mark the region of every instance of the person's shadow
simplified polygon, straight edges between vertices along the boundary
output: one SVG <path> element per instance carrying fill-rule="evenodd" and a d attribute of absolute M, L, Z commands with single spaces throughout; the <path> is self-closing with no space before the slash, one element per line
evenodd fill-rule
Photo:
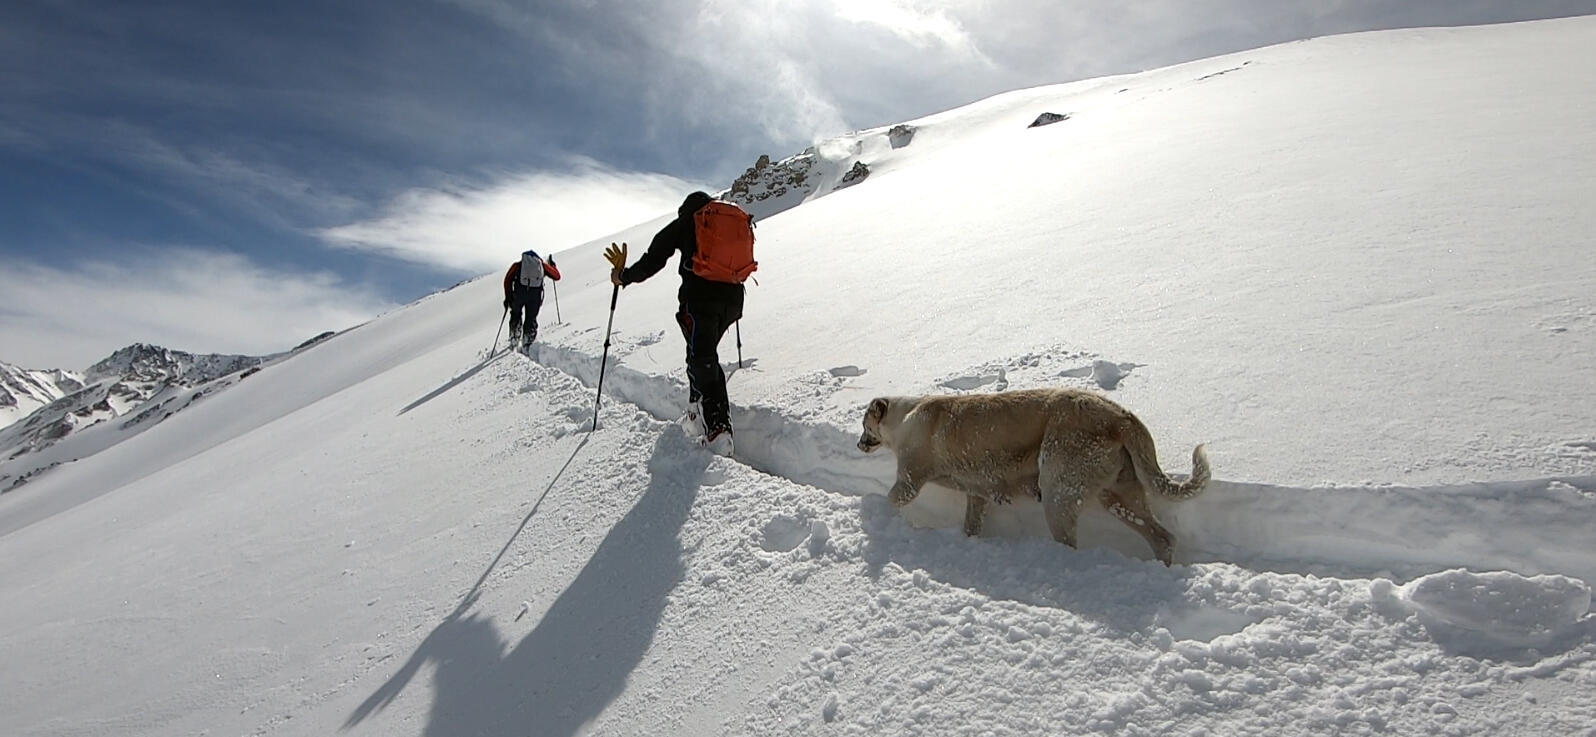
<path fill-rule="evenodd" d="M 570 737 L 596 716 L 624 689 L 629 676 L 650 647 L 668 596 L 683 576 L 679 531 L 687 519 L 711 456 L 692 446 L 682 433 L 666 427 L 649 462 L 650 484 L 628 513 L 613 527 L 580 573 L 550 607 L 533 630 L 510 653 L 489 617 L 466 613 L 480 592 L 476 588 L 419 646 L 406 663 L 350 716 L 343 729 L 354 727 L 396 698 L 423 664 L 435 664 L 435 697 L 425 734 L 440 737 Z M 603 489 L 580 489 L 573 493 L 605 493 Z"/>
<path fill-rule="evenodd" d="M 509 353 L 509 350 L 493 352 L 479 363 L 423 396 L 413 401 L 398 411 L 400 416 L 428 402 L 464 382 L 501 357 Z"/>

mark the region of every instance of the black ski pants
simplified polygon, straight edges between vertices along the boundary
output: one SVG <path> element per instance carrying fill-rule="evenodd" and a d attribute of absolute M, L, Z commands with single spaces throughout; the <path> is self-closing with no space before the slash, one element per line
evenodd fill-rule
<path fill-rule="evenodd" d="M 733 303 L 709 300 L 680 303 L 676 317 L 686 343 L 686 364 L 690 388 L 689 401 L 701 401 L 705 424 L 709 431 L 731 429 L 725 374 L 718 357 L 718 345 L 727 330 L 741 317 L 740 306 Z"/>
<path fill-rule="evenodd" d="M 518 283 L 512 292 L 509 313 L 509 331 L 513 341 L 517 335 L 521 335 L 522 345 L 528 345 L 535 340 L 538 330 L 538 316 L 543 300 L 543 289 L 527 287 Z M 525 313 L 525 320 L 523 320 L 523 309 Z"/>

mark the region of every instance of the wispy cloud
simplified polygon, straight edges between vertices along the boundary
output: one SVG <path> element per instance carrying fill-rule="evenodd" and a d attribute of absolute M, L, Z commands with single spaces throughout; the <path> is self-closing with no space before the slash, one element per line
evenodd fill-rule
<path fill-rule="evenodd" d="M 143 131 L 116 126 L 107 154 L 115 159 L 152 170 L 189 185 L 212 198 L 232 203 L 241 209 L 252 210 L 263 220 L 283 219 L 287 213 L 347 214 L 360 206 L 356 199 L 317 186 L 305 178 L 269 161 L 249 161 L 211 146 L 188 146 L 172 143 Z"/>
<path fill-rule="evenodd" d="M 26 261 L 8 263 L 0 272 L 0 293 L 7 295 L 0 307 L 0 360 L 33 368 L 83 368 L 131 342 L 147 342 L 193 352 L 264 354 L 285 350 L 323 331 L 349 328 L 395 306 L 370 290 L 325 272 L 297 272 L 269 269 L 241 256 L 187 248 L 168 248 L 141 253 L 122 262 L 90 261 L 67 269 Z"/>
<path fill-rule="evenodd" d="M 164 188 L 183 194 L 183 200 L 224 209 L 279 228 L 294 229 L 307 220 L 336 219 L 357 211 L 362 203 L 275 160 L 268 151 L 249 151 L 244 147 L 180 140 L 181 133 L 158 130 L 120 120 L 98 120 L 79 115 L 51 115 L 29 121 L 33 130 L 18 132 L 39 151 L 46 140 L 54 143 L 52 154 L 67 155 L 98 166 L 136 172 L 139 176 L 164 183 Z"/>
<path fill-rule="evenodd" d="M 663 214 L 672 213 L 686 193 L 707 187 L 665 175 L 616 171 L 589 160 L 577 160 L 569 170 L 508 175 L 482 185 L 460 183 L 444 187 L 408 190 L 395 198 L 378 218 L 324 230 L 321 235 L 333 245 L 370 251 L 463 274 L 474 274 L 499 268 L 529 247 L 548 254 L 595 239 Z"/>
<path fill-rule="evenodd" d="M 11 149 L 37 151 L 43 146 L 36 136 L 21 128 L 0 119 L 0 149 L 10 148 Z"/>
<path fill-rule="evenodd" d="M 949 14 L 950 8 L 928 7 L 906 0 L 832 0 L 839 18 L 860 23 L 877 25 L 890 31 L 900 38 L 920 48 L 939 46 L 979 61 L 988 62 L 963 24 Z"/>

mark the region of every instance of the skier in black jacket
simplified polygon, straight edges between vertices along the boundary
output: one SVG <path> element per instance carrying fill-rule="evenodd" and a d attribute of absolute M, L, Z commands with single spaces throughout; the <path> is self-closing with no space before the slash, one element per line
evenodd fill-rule
<path fill-rule="evenodd" d="M 661 270 L 673 253 L 680 252 L 678 272 L 682 280 L 678 293 L 679 309 L 675 317 L 685 339 L 687 371 L 690 385 L 688 415 L 702 417 L 705 445 L 729 447 L 732 433 L 725 375 L 718 357 L 718 345 L 724 334 L 742 315 L 744 292 L 743 284 L 712 281 L 694 274 L 692 264 L 697 245 L 693 215 L 712 200 L 706 192 L 698 191 L 688 195 L 678 210 L 678 217 L 658 231 L 645 253 L 631 266 L 625 266 L 625 246 L 607 248 L 606 257 L 612 265 L 611 282 L 620 287 L 644 281 Z"/>

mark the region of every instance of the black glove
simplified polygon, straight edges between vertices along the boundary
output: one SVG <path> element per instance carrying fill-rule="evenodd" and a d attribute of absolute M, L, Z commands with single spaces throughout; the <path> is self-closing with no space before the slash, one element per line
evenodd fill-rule
<path fill-rule="evenodd" d="M 549 260 L 548 258 L 548 263 L 552 266 L 557 266 L 556 262 L 552 256 L 550 256 Z"/>
<path fill-rule="evenodd" d="M 511 305 L 512 301 L 510 297 L 506 297 L 503 301 L 503 308 L 508 309 Z"/>

